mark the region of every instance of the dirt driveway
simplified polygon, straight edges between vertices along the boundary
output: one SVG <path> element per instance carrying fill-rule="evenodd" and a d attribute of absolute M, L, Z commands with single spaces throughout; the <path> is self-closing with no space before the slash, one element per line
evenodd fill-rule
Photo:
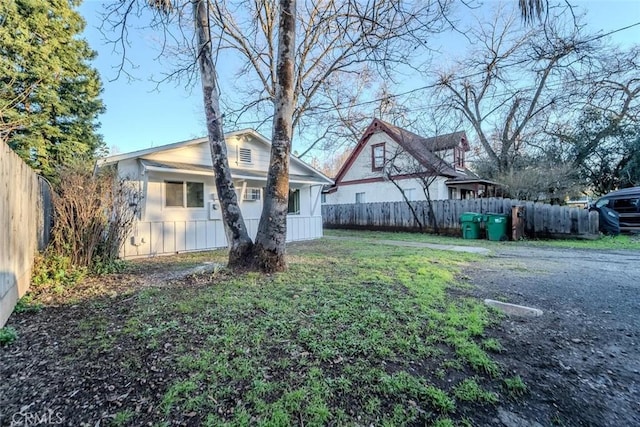
<path fill-rule="evenodd" d="M 474 296 L 494 299 L 543 309 L 544 315 L 537 318 L 507 318 L 497 331 L 506 350 L 500 358 L 505 365 L 522 376 L 531 391 L 523 402 L 506 405 L 505 409 L 512 414 L 520 415 L 522 419 L 499 416 L 503 425 L 509 425 L 622 426 L 640 425 L 640 251 L 606 251 L 511 247 L 506 245 L 465 271 L 467 278 L 474 286 L 472 292 Z"/>

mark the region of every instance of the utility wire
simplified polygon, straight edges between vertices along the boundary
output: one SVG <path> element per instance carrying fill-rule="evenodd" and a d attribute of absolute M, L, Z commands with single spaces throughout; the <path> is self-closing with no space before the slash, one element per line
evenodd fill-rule
<path fill-rule="evenodd" d="M 438 87 L 439 83 L 434 83 L 394 94 L 390 94 L 382 97 L 360 102 L 349 106 L 351 108 L 363 106 L 406 96 L 415 93 Z M 640 26 L 640 21 L 602 34 L 600 34 L 579 43 L 586 44 L 603 38 L 635 27 Z M 336 107 L 322 107 L 320 108 L 306 112 L 305 115 L 310 116 L 327 113 Z M 452 80 L 460 81 L 486 74 L 484 71 L 480 71 L 457 77 L 452 77 Z M 409 112 L 421 111 L 425 109 L 442 107 L 444 104 L 440 104 L 423 105 L 423 106 L 407 110 Z M 264 120 L 236 122 L 236 125 L 244 126 L 264 123 Z M 502 69 L 514 67 L 530 61 L 530 59 L 523 59 L 523 60 L 504 65 Z M 485 99 L 492 99 L 508 95 L 509 94 L 504 92 L 490 95 L 485 97 Z M 547 85 L 547 87 L 556 87 L 562 85 L 564 82 L 557 82 Z M 516 90 L 522 92 L 536 90 L 534 88 L 521 88 Z"/>

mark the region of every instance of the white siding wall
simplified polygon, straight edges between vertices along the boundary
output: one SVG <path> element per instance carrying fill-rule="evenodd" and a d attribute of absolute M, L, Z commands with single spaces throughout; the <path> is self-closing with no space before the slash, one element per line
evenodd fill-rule
<path fill-rule="evenodd" d="M 161 151 L 151 154 L 145 155 L 144 158 L 160 162 L 164 161 L 169 162 L 174 162 L 199 165 L 211 165 L 212 163 L 209 149 L 207 141 L 202 143 L 181 147 L 169 150 Z"/>
<path fill-rule="evenodd" d="M 244 137 L 234 138 L 227 141 L 227 146 L 230 165 L 233 168 L 245 168 L 255 170 L 264 171 L 268 170 L 270 153 L 266 145 L 250 137 Z M 239 148 L 242 148 L 251 150 L 251 164 L 242 163 L 239 158 Z"/>
<path fill-rule="evenodd" d="M 127 239 L 121 252 L 121 257 L 126 258 L 152 256 L 191 251 L 206 250 L 228 247 L 223 224 L 221 220 L 214 221 L 175 221 L 137 222 L 131 237 Z M 320 216 L 311 217 L 289 216 L 287 220 L 287 242 L 316 239 L 322 237 L 322 220 Z M 254 239 L 257 232 L 258 220 L 245 220 L 250 235 Z"/>
<path fill-rule="evenodd" d="M 227 141 L 227 148 L 230 167 L 234 169 L 244 169 L 264 172 L 268 170 L 270 155 L 269 146 L 249 135 L 246 136 L 231 138 Z M 212 165 L 211 157 L 208 142 L 202 142 L 202 143 L 159 152 L 144 156 L 144 158 L 161 162 L 174 162 L 198 165 L 208 166 Z M 246 148 L 251 150 L 252 163 L 248 164 L 240 162 L 238 155 L 239 153 L 239 148 Z M 293 162 L 290 162 L 290 174 L 309 174 L 309 170 Z M 120 164 L 127 162 L 133 163 L 137 165 L 137 159 L 121 161 Z"/>
<path fill-rule="evenodd" d="M 138 161 L 135 159 L 127 159 L 129 160 L 124 160 L 118 163 L 118 173 L 120 177 L 128 179 L 132 181 L 136 181 L 136 180 L 140 179 L 140 169 Z"/>
<path fill-rule="evenodd" d="M 143 256 L 150 256 L 188 251 L 213 249 L 227 247 L 227 242 L 219 202 L 216 193 L 214 178 L 210 175 L 148 171 L 142 176 L 140 165 L 136 159 L 121 161 L 118 166 L 120 176 L 128 178 L 137 183 L 143 191 L 141 220 L 137 222 L 131 235 L 126 240 L 121 254 L 124 258 Z M 300 190 L 300 213 L 287 217 L 287 241 L 307 240 L 322 237 L 322 221 L 320 203 L 321 185 L 294 184 L 290 187 Z M 262 209 L 265 181 L 255 180 L 234 180 L 239 195 L 238 199 L 250 237 L 255 238 Z M 242 167 L 247 169 L 264 170 L 268 168 L 269 155 L 267 146 L 261 142 L 253 139 L 244 139 L 229 143 L 229 155 L 232 168 Z M 204 207 L 200 208 L 165 207 L 165 181 L 200 182 L 204 184 Z M 211 165 L 208 144 L 204 143 L 158 153 L 144 157 L 158 161 L 177 162 L 201 165 Z M 236 165 L 237 144 L 252 149 L 252 165 Z M 240 194 L 243 185 L 261 189 L 261 201 L 244 201 Z M 291 163 L 291 174 L 308 174 L 308 170 Z M 211 209 L 211 203 L 217 205 L 218 209 Z"/>
<path fill-rule="evenodd" d="M 369 138 L 368 142 L 360 152 L 347 172 L 342 179 L 342 181 L 348 181 L 371 178 L 383 176 L 380 171 L 372 171 L 372 146 L 382 143 L 385 143 L 386 158 L 388 158 L 399 149 L 396 143 L 391 140 L 385 132 L 377 132 Z"/>
<path fill-rule="evenodd" d="M 365 193 L 365 203 L 387 202 L 404 201 L 402 194 L 392 182 L 376 182 L 372 183 L 367 183 L 347 185 L 343 185 L 335 192 L 326 195 L 326 204 L 350 204 L 356 202 L 356 193 Z M 430 185 L 430 193 L 432 200 L 448 199 L 448 190 L 445 184 L 446 178 L 439 177 Z M 402 189 L 407 189 L 414 188 L 413 194 L 415 200 L 426 200 L 421 184 L 418 180 L 412 179 L 404 179 L 396 181 Z"/>

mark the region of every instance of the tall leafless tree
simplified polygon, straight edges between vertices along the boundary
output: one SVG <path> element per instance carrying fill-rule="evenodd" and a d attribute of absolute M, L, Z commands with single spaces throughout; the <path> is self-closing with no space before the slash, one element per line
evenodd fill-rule
<path fill-rule="evenodd" d="M 554 117 L 570 111 L 578 99 L 584 101 L 586 94 L 583 77 L 580 71 L 593 55 L 595 42 L 582 34 L 579 27 L 562 25 L 560 20 L 550 18 L 544 23 L 544 31 L 522 28 L 514 15 L 499 9 L 490 23 L 478 23 L 471 35 L 477 42 L 478 48 L 458 63 L 453 71 L 441 72 L 437 80 L 439 100 L 450 111 L 459 113 L 474 130 L 486 156 L 494 165 L 498 173 L 506 173 L 524 152 L 539 141 L 542 129 Z"/>
<path fill-rule="evenodd" d="M 289 165 L 293 128 L 300 124 L 305 113 L 320 107 L 314 100 L 333 83 L 329 77 L 348 76 L 372 67 L 388 74 L 394 64 L 407 63 L 416 44 L 423 44 L 425 36 L 433 30 L 450 0 L 435 0 L 431 3 L 384 0 L 366 1 L 305 1 L 301 7 L 305 19 L 298 20 L 296 3 L 292 0 L 273 0 L 239 1 L 230 8 L 228 1 L 190 0 L 197 44 L 192 52 L 197 61 L 187 60 L 182 67 L 167 78 L 177 78 L 184 72 L 194 72 L 193 64 L 197 64 L 200 73 L 214 172 L 230 249 L 229 265 L 238 268 L 255 268 L 265 271 L 279 271 L 286 268 L 285 249 Z M 215 65 L 212 52 L 218 53 L 225 48 L 232 48 L 246 59 L 242 82 L 249 83 L 249 73 L 261 82 L 260 94 L 250 98 L 241 109 L 249 109 L 267 100 L 273 111 L 272 148 L 265 200 L 255 246 L 248 236 L 231 179 L 225 145 Z M 188 19 L 184 13 L 185 0 L 178 2 L 170 0 L 120 0 L 108 8 L 107 16 L 113 26 L 119 29 L 119 44 L 126 51 L 127 19 L 146 5 L 159 12 L 151 25 L 164 31 L 173 26 L 184 41 L 189 40 Z M 213 25 L 222 30 L 222 36 L 214 48 L 211 37 Z M 296 44 L 296 29 L 304 35 Z"/>
<path fill-rule="evenodd" d="M 328 140 L 340 142 L 340 135 L 335 132 L 335 123 L 354 122 L 349 115 L 361 113 L 354 105 L 360 103 L 376 80 L 376 76 L 393 77 L 395 68 L 418 66 L 414 62 L 420 55 L 431 35 L 445 28 L 444 15 L 448 12 L 452 2 L 448 0 L 411 1 L 407 0 L 306 0 L 299 3 L 296 25 L 299 36 L 296 48 L 293 94 L 294 108 L 292 125 L 297 134 L 303 133 L 317 135 L 306 139 L 307 145 L 296 150 L 303 156 L 311 149 Z M 217 3 L 212 19 L 222 32 L 221 49 L 230 49 L 242 58 L 237 81 L 241 83 L 234 89 L 248 99 L 235 108 L 235 115 L 242 117 L 247 113 L 261 115 L 270 110 L 277 91 L 277 2 L 273 0 L 259 0 L 248 2 L 241 0 L 224 0 Z"/>
<path fill-rule="evenodd" d="M 279 0 L 278 36 L 278 56 L 276 72 L 275 110 L 273 120 L 272 142 L 270 162 L 264 203 L 254 247 L 254 261 L 258 269 L 265 272 L 282 271 L 286 269 L 285 251 L 286 247 L 286 221 L 288 208 L 289 186 L 289 166 L 292 136 L 294 102 L 294 89 L 296 17 L 296 0 Z"/>
<path fill-rule="evenodd" d="M 199 65 L 208 135 L 217 192 L 220 200 L 223 219 L 229 247 L 229 268 L 245 267 L 252 254 L 252 242 L 250 238 L 237 200 L 237 196 L 231 175 L 223 129 L 222 114 L 220 109 L 218 88 L 216 80 L 216 72 L 212 56 L 212 50 L 211 30 L 209 24 L 209 4 L 207 0 L 192 0 L 195 26 L 198 44 L 197 59 Z"/>

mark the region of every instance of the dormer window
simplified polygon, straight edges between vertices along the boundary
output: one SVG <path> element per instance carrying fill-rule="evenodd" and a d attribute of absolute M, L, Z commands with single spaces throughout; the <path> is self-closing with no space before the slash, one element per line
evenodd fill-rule
<path fill-rule="evenodd" d="M 372 171 L 379 171 L 383 169 L 385 161 L 385 143 L 380 144 L 372 145 Z"/>
<path fill-rule="evenodd" d="M 241 164 L 252 164 L 252 156 L 251 149 L 247 148 L 239 147 L 238 150 L 238 163 Z"/>
<path fill-rule="evenodd" d="M 465 166 L 465 160 L 464 151 L 463 149 L 459 147 L 455 147 L 454 150 L 454 165 L 455 167 L 463 169 Z"/>

